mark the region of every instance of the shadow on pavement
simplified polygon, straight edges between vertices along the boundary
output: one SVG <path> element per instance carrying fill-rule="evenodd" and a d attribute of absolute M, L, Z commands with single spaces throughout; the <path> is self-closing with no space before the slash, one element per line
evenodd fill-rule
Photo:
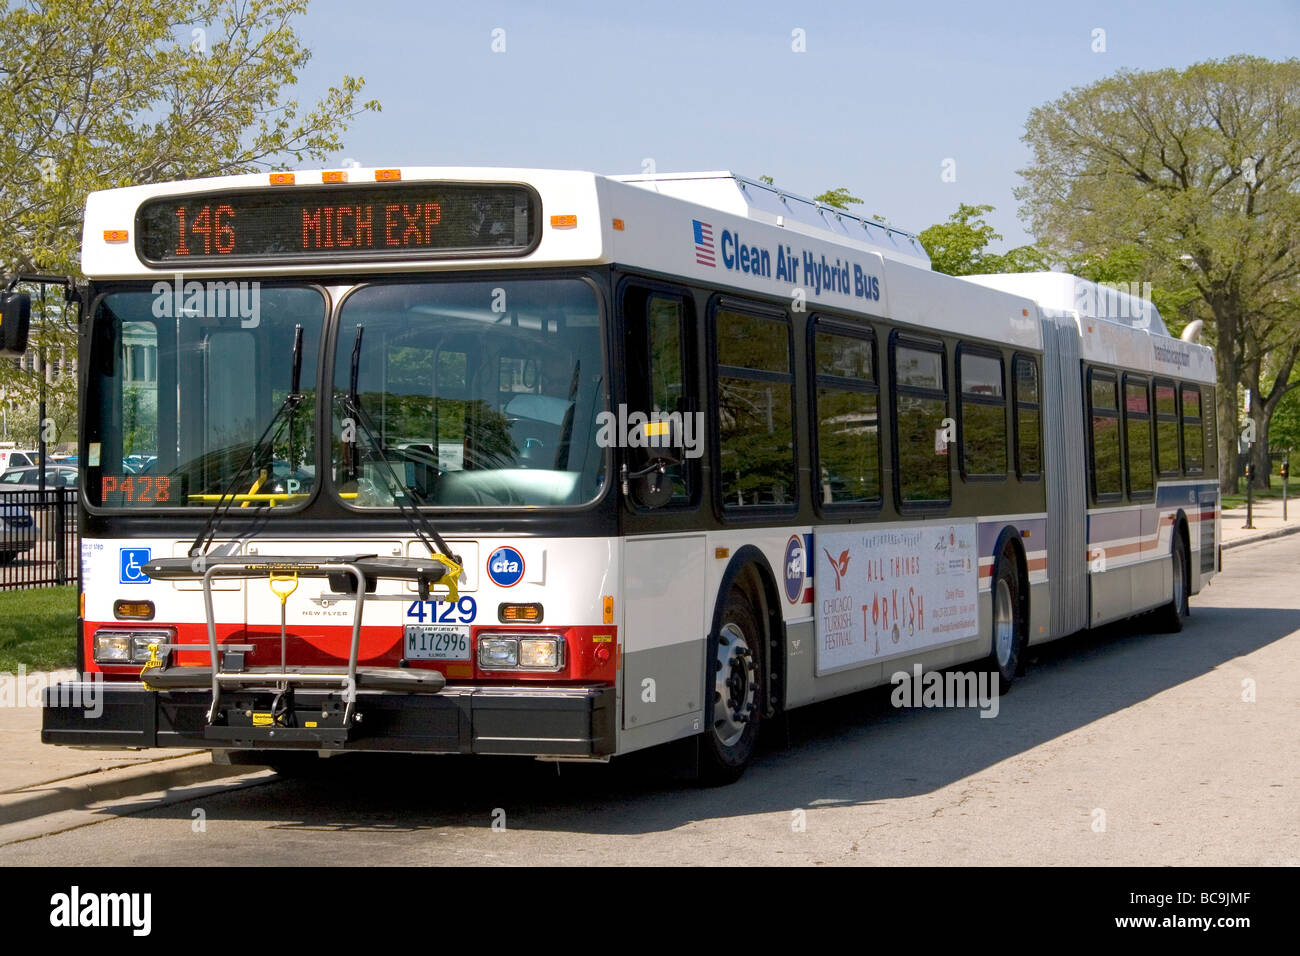
<path fill-rule="evenodd" d="M 1143 620 L 1070 637 L 1035 650 L 1028 672 L 1004 699 L 996 719 L 980 719 L 978 709 L 894 709 L 888 686 L 794 711 L 785 724 L 770 726 L 758 758 L 741 781 L 726 788 L 700 789 L 674 772 L 681 762 L 665 749 L 629 755 L 608 765 L 546 764 L 523 758 L 460 757 L 350 754 L 326 760 L 304 777 L 275 777 L 267 785 L 203 798 L 209 818 L 265 822 L 281 831 L 394 833 L 491 825 L 494 808 L 502 808 L 508 829 L 606 834 L 645 834 L 673 829 L 697 820 L 824 806 L 859 804 L 929 793 L 1211 671 L 1224 662 L 1270 644 L 1300 628 L 1300 609 L 1263 609 L 1251 612 L 1252 627 L 1242 627 L 1239 608 L 1194 607 L 1192 617 L 1181 634 L 1145 634 Z M 149 812 L 157 818 L 189 819 L 190 808 L 183 803 Z"/>

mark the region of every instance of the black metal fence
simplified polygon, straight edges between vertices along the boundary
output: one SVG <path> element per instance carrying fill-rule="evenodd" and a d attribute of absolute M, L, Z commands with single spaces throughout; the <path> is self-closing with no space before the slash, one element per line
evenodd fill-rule
<path fill-rule="evenodd" d="M 76 584 L 80 575 L 80 546 L 77 525 L 77 491 L 71 488 L 57 488 L 44 491 L 0 491 L 0 590 Z"/>

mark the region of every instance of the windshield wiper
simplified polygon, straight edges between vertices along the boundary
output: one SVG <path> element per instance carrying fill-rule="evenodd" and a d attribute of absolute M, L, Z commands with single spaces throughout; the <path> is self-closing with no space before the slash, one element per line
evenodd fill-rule
<path fill-rule="evenodd" d="M 458 565 L 460 558 L 453 554 L 441 535 L 433 528 L 417 505 L 424 503 L 423 499 L 400 478 L 390 459 L 386 456 L 369 416 L 361 406 L 359 396 L 359 369 L 364 326 L 358 324 L 352 351 L 348 393 L 337 398 L 344 417 L 352 420 L 356 433 L 364 435 L 376 458 L 385 468 L 391 481 L 394 503 L 410 529 L 432 555 L 438 551 Z M 359 474 L 359 450 L 355 441 L 349 444 L 347 452 L 350 477 L 355 480 Z"/>
<path fill-rule="evenodd" d="M 247 456 L 222 493 L 213 509 L 209 512 L 206 522 L 189 549 L 188 556 L 193 558 L 206 552 L 215 536 L 219 523 L 228 513 L 235 500 L 235 490 L 243 479 L 249 475 L 262 450 L 269 444 L 272 449 L 272 469 L 274 469 L 274 446 L 287 424 L 292 437 L 292 422 L 298 408 L 305 399 L 300 389 L 303 348 L 303 325 L 295 325 L 290 390 L 259 438 L 254 443 Z"/>

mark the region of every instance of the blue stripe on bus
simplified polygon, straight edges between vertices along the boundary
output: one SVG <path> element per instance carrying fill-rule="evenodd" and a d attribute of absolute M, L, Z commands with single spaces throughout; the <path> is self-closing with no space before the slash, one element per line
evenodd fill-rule
<path fill-rule="evenodd" d="M 1046 550 L 1047 546 L 1046 536 L 1047 522 L 1046 518 L 1011 519 L 996 519 L 980 522 L 977 530 L 978 553 L 981 558 L 993 556 L 998 537 L 1006 526 L 1014 526 L 1020 533 L 1026 552 Z"/>

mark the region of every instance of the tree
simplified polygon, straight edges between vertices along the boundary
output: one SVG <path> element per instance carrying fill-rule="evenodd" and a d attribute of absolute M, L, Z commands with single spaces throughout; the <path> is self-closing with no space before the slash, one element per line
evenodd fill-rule
<path fill-rule="evenodd" d="M 0 217 L 0 271 L 76 274 L 85 197 L 89 191 L 134 184 L 245 172 L 325 157 L 342 147 L 340 135 L 359 112 L 379 108 L 378 102 L 357 103 L 365 81 L 346 75 L 307 111 L 281 91 L 291 90 L 312 54 L 300 44 L 291 23 L 307 9 L 307 0 L 196 0 L 156 3 L 145 0 L 34 0 L 16 5 L 0 0 Z M 0 389 L 20 401 L 34 393 L 43 370 L 22 372 L 11 362 L 0 363 Z M 72 323 L 59 319 L 43 332 L 46 354 L 76 354 Z"/>
<path fill-rule="evenodd" d="M 1257 399 L 1251 408 L 1256 430 L 1256 473 L 1266 482 L 1269 422 L 1283 397 L 1300 383 L 1291 376 L 1300 355 L 1300 59 L 1280 62 L 1240 56 L 1197 64 L 1182 71 L 1122 72 L 1089 86 L 1076 89 L 1030 113 L 1024 138 L 1034 153 L 1017 193 L 1023 217 L 1043 247 L 1064 259 L 1113 256 L 1126 247 L 1135 250 L 1149 279 L 1176 297 L 1182 318 L 1203 317 L 1215 351 L 1219 382 L 1216 394 L 1221 488 L 1235 487 L 1239 386 L 1251 387 Z"/>
<path fill-rule="evenodd" d="M 955 276 L 993 273 L 1037 271 L 1047 268 L 1047 261 L 1042 252 L 1031 246 L 1020 246 L 1001 254 L 986 251 L 989 243 L 1003 238 L 983 217 L 995 209 L 992 205 L 973 206 L 960 202 L 958 209 L 945 222 L 933 225 L 919 233 L 919 238 L 930 257 L 932 269 Z"/>
<path fill-rule="evenodd" d="M 852 195 L 846 187 L 837 187 L 828 190 L 814 197 L 815 201 L 847 211 L 850 205 L 862 204 L 863 200 Z"/>

